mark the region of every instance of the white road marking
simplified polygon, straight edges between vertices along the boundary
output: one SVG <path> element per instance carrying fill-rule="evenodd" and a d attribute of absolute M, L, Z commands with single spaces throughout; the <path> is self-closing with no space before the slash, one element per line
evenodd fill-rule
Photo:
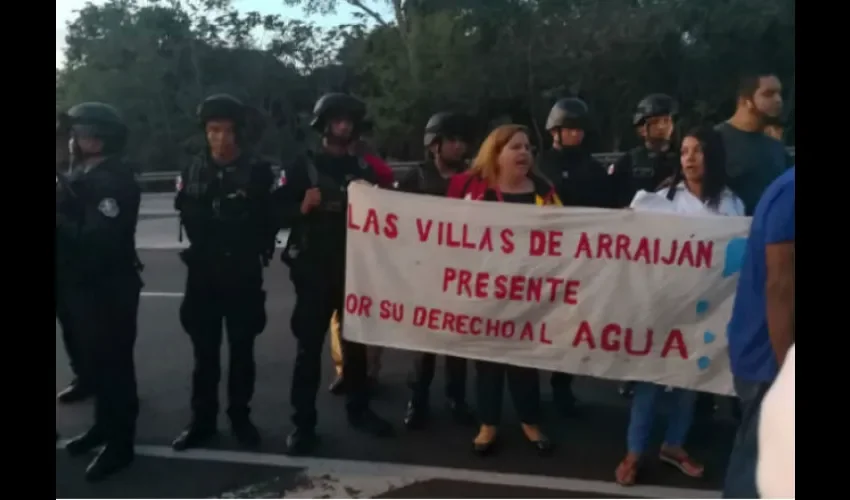
<path fill-rule="evenodd" d="M 278 478 L 219 494 L 218 498 L 229 499 L 256 498 L 280 498 L 281 492 L 285 498 L 324 499 L 345 498 L 374 498 L 378 496 L 407 486 L 416 482 L 415 478 L 342 475 L 333 476 L 329 474 L 312 474 L 310 470 L 297 474 L 294 488 L 282 492 L 276 485 Z"/>
<path fill-rule="evenodd" d="M 185 294 L 182 292 L 146 292 L 145 291 L 141 292 L 141 297 L 154 297 L 175 298 L 182 298 Z"/>
<path fill-rule="evenodd" d="M 138 445 L 136 449 L 137 454 L 150 457 L 221 462 L 306 469 L 304 473 L 307 477 L 345 477 L 372 478 L 374 487 L 402 478 L 406 481 L 419 482 L 434 479 L 452 480 L 497 485 L 592 493 L 616 496 L 623 495 L 648 498 L 721 498 L 721 491 L 658 486 L 638 485 L 626 488 L 612 482 L 564 478 L 550 476 L 503 473 L 488 471 L 351 460 L 345 460 L 297 457 L 276 454 L 199 449 L 176 452 L 166 446 Z M 57 448 L 64 448 L 64 442 L 59 442 Z"/>

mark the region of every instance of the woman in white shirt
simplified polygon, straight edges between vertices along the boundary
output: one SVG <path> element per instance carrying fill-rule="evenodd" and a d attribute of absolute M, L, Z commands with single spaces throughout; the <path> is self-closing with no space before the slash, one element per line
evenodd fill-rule
<path fill-rule="evenodd" d="M 636 194 L 631 205 L 631 209 L 659 211 L 689 215 L 744 216 L 744 203 L 726 186 L 725 163 L 725 152 L 721 136 L 711 128 L 701 127 L 690 132 L 684 136 L 680 152 L 681 168 L 674 176 L 670 187 L 661 189 L 656 193 L 641 191 Z M 647 382 L 639 382 L 634 385 L 634 392 L 627 436 L 627 454 L 615 471 L 616 482 L 624 486 L 634 485 L 646 449 L 656 412 L 656 401 L 665 395 L 671 399 L 671 408 L 664 441 L 658 459 L 675 467 L 685 475 L 696 478 L 702 477 L 704 470 L 703 465 L 692 459 L 684 449 L 684 443 L 692 423 L 697 392 L 678 389 L 671 389 Z"/>

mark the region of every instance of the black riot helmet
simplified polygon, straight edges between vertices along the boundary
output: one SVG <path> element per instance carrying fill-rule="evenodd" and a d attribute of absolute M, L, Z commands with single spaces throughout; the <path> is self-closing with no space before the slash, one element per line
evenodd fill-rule
<path fill-rule="evenodd" d="M 334 118 L 345 117 L 350 119 L 354 126 L 354 136 L 360 131 L 366 114 L 366 106 L 364 102 L 350 95 L 342 93 L 329 93 L 324 95 L 315 103 L 311 125 L 315 130 L 323 134 L 327 133 L 327 127 L 330 120 Z"/>
<path fill-rule="evenodd" d="M 578 98 L 564 98 L 557 101 L 550 110 L 546 123 L 546 130 L 550 131 L 557 128 L 566 128 L 583 130 L 588 126 L 589 109 L 586 103 L 582 100 Z"/>
<path fill-rule="evenodd" d="M 238 130 L 244 127 L 246 116 L 246 107 L 240 100 L 233 96 L 228 94 L 221 93 L 208 96 L 198 107 L 197 112 L 197 116 L 200 124 L 203 128 L 210 120 L 230 120 L 234 122 L 234 126 Z"/>
<path fill-rule="evenodd" d="M 475 124 L 472 118 L 466 114 L 448 111 L 437 113 L 431 116 L 425 127 L 423 144 L 426 148 L 430 147 L 435 141 L 444 138 L 458 138 L 469 144 L 473 141 Z"/>
<path fill-rule="evenodd" d="M 670 95 L 660 94 L 651 94 L 643 98 L 638 104 L 633 119 L 633 127 L 643 126 L 648 118 L 663 116 L 669 116 L 674 117 L 678 112 L 678 104 Z"/>
<path fill-rule="evenodd" d="M 57 134 L 65 132 L 73 142 L 79 136 L 88 136 L 100 139 L 103 143 L 103 154 L 107 155 L 119 153 L 123 150 L 126 144 L 128 132 L 127 126 L 117 109 L 108 104 L 97 102 L 85 102 L 74 106 L 65 113 L 60 114 L 57 120 Z M 80 151 L 75 151 L 75 157 L 79 158 L 83 157 Z"/>

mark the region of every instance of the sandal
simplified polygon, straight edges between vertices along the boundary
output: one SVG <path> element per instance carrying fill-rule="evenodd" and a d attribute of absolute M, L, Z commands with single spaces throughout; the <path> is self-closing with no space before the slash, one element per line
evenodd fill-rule
<path fill-rule="evenodd" d="M 663 462 L 668 464 L 676 468 L 685 475 L 692 478 L 702 478 L 704 473 L 704 466 L 690 458 L 686 452 L 682 451 L 672 452 L 662 450 L 659 455 L 659 459 Z"/>
<path fill-rule="evenodd" d="M 628 455 L 619 464 L 615 471 L 615 481 L 620 485 L 626 487 L 635 485 L 640 463 L 638 459 Z"/>

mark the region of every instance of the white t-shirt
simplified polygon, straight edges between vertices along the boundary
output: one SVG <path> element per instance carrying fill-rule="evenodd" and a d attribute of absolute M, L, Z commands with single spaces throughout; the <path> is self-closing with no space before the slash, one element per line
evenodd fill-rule
<path fill-rule="evenodd" d="M 708 215 L 745 216 L 744 202 L 726 187 L 722 193 L 717 207 L 711 207 L 688 191 L 683 182 L 676 186 L 677 191 L 672 201 L 667 199 L 668 188 L 664 188 L 655 193 L 640 190 L 635 196 L 630 206 L 631 208 L 640 210 L 659 211 L 690 215 Z"/>
<path fill-rule="evenodd" d="M 792 345 L 777 378 L 765 396 L 762 404 L 758 432 L 758 448 L 757 481 L 758 489 L 762 498 L 795 498 L 795 345 Z"/>

